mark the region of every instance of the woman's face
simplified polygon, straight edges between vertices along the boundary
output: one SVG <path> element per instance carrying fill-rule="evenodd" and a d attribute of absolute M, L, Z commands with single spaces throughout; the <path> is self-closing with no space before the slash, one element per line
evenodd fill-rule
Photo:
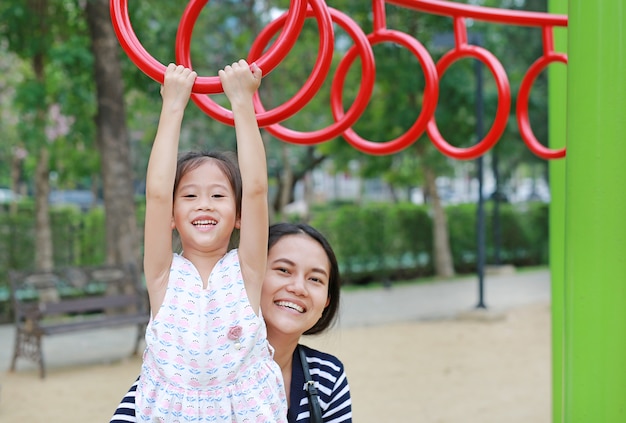
<path fill-rule="evenodd" d="M 328 291 L 330 264 L 325 251 L 319 243 L 305 234 L 286 235 L 278 240 L 268 252 L 268 262 L 266 274 L 262 289 L 261 304 L 262 313 L 269 332 L 287 335 L 299 336 L 310 328 L 321 318 L 323 310 L 329 304 Z"/>

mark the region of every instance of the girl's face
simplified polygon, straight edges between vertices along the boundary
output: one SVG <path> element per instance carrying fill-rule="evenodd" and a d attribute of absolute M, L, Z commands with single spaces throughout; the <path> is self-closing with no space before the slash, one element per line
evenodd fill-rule
<path fill-rule="evenodd" d="M 305 234 L 284 235 L 268 252 L 268 264 L 261 296 L 261 309 L 269 332 L 287 335 L 299 336 L 314 325 L 320 318 L 325 307 L 329 304 L 328 289 L 330 270 L 330 264 L 325 251 L 320 244 Z"/>
<path fill-rule="evenodd" d="M 176 228 L 180 236 L 183 251 L 195 250 L 204 252 L 222 248 L 227 248 L 233 228 L 239 228 L 240 222 L 236 215 L 235 195 L 228 179 L 224 173 L 213 160 L 207 159 L 198 166 L 184 174 L 181 178 L 174 196 L 172 228 Z"/>

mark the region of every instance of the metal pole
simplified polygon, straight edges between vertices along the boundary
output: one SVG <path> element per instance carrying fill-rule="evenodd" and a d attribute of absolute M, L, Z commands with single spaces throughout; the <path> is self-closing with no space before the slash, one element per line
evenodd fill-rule
<path fill-rule="evenodd" d="M 550 246 L 549 257 L 551 284 L 552 363 L 552 423 L 563 423 L 563 379 L 564 371 L 563 367 L 564 337 L 564 290 L 565 210 L 565 170 L 567 158 L 549 161 L 549 178 L 551 199 L 549 209 L 549 242 Z M 566 95 L 567 67 L 563 65 L 551 65 L 548 69 L 549 132 L 548 137 L 550 148 L 557 149 L 566 147 Z M 555 51 L 567 53 L 567 29 L 554 27 Z M 557 14 L 567 14 L 568 0 L 549 0 L 549 12 Z"/>
<path fill-rule="evenodd" d="M 569 0 L 567 100 L 567 153 L 565 205 L 565 349 L 564 362 L 565 396 L 564 419 L 565 423 L 626 423 L 626 259 L 626 196 L 621 186 L 626 177 L 624 162 L 626 155 L 626 47 L 625 43 L 626 11 L 623 0 L 607 0 L 595 2 L 584 0 Z"/>
<path fill-rule="evenodd" d="M 499 166 L 498 159 L 497 146 L 495 146 L 491 151 L 492 166 L 495 182 L 495 189 L 493 195 L 493 231 L 494 253 L 494 265 L 501 265 L 501 254 L 502 236 L 500 220 L 500 203 L 503 197 L 503 193 L 501 192 Z"/>
<path fill-rule="evenodd" d="M 477 159 L 478 198 L 477 219 L 477 268 L 479 296 L 477 308 L 486 308 L 484 300 L 484 278 L 485 256 L 485 218 L 483 188 L 483 155 Z M 483 91 L 482 62 L 476 59 L 474 62 L 474 67 L 476 79 L 476 130 L 477 142 L 483 138 Z M 475 41 L 478 46 L 480 41 L 477 37 Z"/>

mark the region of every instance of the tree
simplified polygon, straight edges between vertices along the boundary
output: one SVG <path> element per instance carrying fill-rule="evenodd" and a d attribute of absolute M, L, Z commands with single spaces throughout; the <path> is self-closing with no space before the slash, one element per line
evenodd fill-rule
<path fill-rule="evenodd" d="M 93 177 L 97 172 L 99 163 L 91 148 L 95 128 L 93 117 L 95 112 L 91 66 L 95 63 L 100 109 L 97 120 L 99 139 L 103 158 L 105 203 L 107 208 L 108 262 L 137 261 L 138 254 L 132 184 L 127 164 L 129 156 L 124 114 L 117 122 L 113 121 L 106 108 L 124 104 L 122 89 L 114 90 L 116 81 L 120 81 L 119 60 L 113 60 L 119 46 L 111 27 L 107 1 L 90 1 L 85 4 L 93 28 L 95 56 L 89 50 L 89 38 L 81 1 L 33 0 L 25 2 L 15 0 L 3 2 L 0 8 L 3 23 L 0 27 L 2 38 L 8 41 L 9 49 L 31 64 L 31 68 L 17 89 L 16 103 L 20 112 L 20 135 L 30 156 L 37 156 L 34 174 L 35 186 L 36 236 L 36 266 L 43 269 L 53 267 L 48 198 L 51 170 L 57 170 L 61 181 L 75 180 L 87 175 Z M 107 65 L 114 67 L 118 62 L 118 75 L 106 76 Z M 115 53 L 102 58 L 108 51 Z M 107 130 L 120 131 L 111 134 Z"/>
<path fill-rule="evenodd" d="M 91 36 L 98 108 L 96 117 L 97 135 L 97 144 L 100 151 L 106 220 L 107 260 L 111 264 L 129 262 L 139 264 L 139 244 L 134 199 L 133 178 L 131 169 L 129 137 L 126 122 L 126 111 L 124 105 L 124 89 L 119 51 L 119 44 L 111 24 L 108 0 L 88 0 L 85 10 Z"/>
<path fill-rule="evenodd" d="M 0 131 L 3 135 L 0 145 L 0 169 L 4 170 L 0 174 L 0 186 L 8 186 L 14 193 L 25 194 L 22 182 L 22 170 L 26 152 L 19 140 L 18 125 L 19 120 L 17 112 L 14 107 L 15 89 L 22 77 L 21 69 L 25 66 L 19 57 L 12 53 L 7 51 L 5 43 L 0 42 Z M 10 207 L 11 213 L 15 213 L 17 204 L 14 200 Z M 20 71 L 15 72 L 16 68 Z"/>
<path fill-rule="evenodd" d="M 448 240 L 447 219 L 439 198 L 435 182 L 436 176 L 450 172 L 451 167 L 448 160 L 440 154 L 436 154 L 426 137 L 414 140 L 412 146 L 391 156 L 374 157 L 355 151 L 344 142 L 334 142 L 321 148 L 330 157 L 342 157 L 341 163 L 348 163 L 350 157 L 359 161 L 362 176 L 382 176 L 391 187 L 392 193 L 398 188 L 409 189 L 423 182 L 433 213 L 433 261 L 437 276 L 448 277 L 454 274 L 452 256 Z M 419 61 L 403 46 L 390 42 L 373 45 L 376 63 L 376 86 L 368 107 L 353 129 L 363 138 L 383 142 L 390 141 L 404 134 L 414 123 L 422 109 L 422 95 L 425 84 Z M 407 13 L 405 9 L 386 6 L 387 27 L 410 34 L 424 44 L 448 23 L 438 17 L 425 14 Z M 373 27 L 370 4 L 335 1 L 334 5 L 356 20 L 366 33 Z M 439 113 L 451 119 L 454 113 L 445 109 Z M 450 110 L 464 110 L 464 104 L 455 104 Z M 463 126 L 457 121 L 454 126 L 457 131 L 463 131 Z M 351 79 L 351 85 L 358 88 L 358 79 Z M 464 97 L 456 98 L 464 101 Z"/>
<path fill-rule="evenodd" d="M 49 269 L 53 268 L 52 253 L 52 245 L 48 205 L 49 181 L 48 177 L 50 156 L 49 145 L 56 137 L 46 137 L 47 114 L 50 103 L 50 91 L 47 82 L 47 66 L 55 28 L 50 26 L 50 17 L 55 11 L 50 6 L 47 0 L 32 0 L 25 3 L 19 2 L 3 2 L 0 11 L 1 21 L 5 23 L 0 27 L 8 42 L 8 48 L 30 64 L 30 77 L 23 80 L 19 87 L 16 101 L 21 113 L 19 132 L 27 144 L 27 149 L 36 152 L 35 188 L 36 222 L 35 220 L 36 252 L 35 263 L 38 268 Z"/>

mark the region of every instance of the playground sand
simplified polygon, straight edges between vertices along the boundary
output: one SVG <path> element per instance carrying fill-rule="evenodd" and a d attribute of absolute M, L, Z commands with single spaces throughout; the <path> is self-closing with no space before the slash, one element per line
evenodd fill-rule
<path fill-rule="evenodd" d="M 321 337 L 304 338 L 303 343 L 340 356 L 346 367 L 352 392 L 354 421 L 358 423 L 403 422 L 430 423 L 544 423 L 551 422 L 550 304 L 534 304 L 515 308 L 499 314 L 469 313 L 456 319 L 388 324 L 380 326 L 341 328 Z M 134 358 L 103 364 L 89 364 L 48 369 L 46 380 L 40 380 L 34 368 L 0 373 L 0 422 L 107 422 L 118 402 L 139 372 L 140 359 Z"/>

